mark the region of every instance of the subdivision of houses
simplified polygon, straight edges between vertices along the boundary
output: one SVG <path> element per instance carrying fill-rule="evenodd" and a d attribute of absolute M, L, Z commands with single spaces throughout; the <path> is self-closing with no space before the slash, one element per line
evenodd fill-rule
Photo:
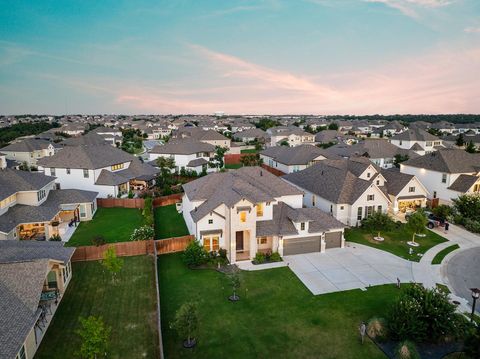
<path fill-rule="evenodd" d="M 246 144 L 250 143 L 256 140 L 260 143 L 265 143 L 269 141 L 269 139 L 267 133 L 261 129 L 257 128 L 252 128 L 254 129 L 248 129 L 237 132 L 232 135 L 233 139 L 237 141 L 240 141 Z"/>
<path fill-rule="evenodd" d="M 7 240 L 0 242 L 0 305 L 1 309 L 0 322 L 0 358 L 11 359 L 33 359 L 35 354 L 45 335 L 72 277 L 71 258 L 75 248 L 68 248 L 57 242 L 17 241 Z"/>
<path fill-rule="evenodd" d="M 210 144 L 214 146 L 224 147 L 230 149 L 231 145 L 231 140 L 223 135 L 213 130 L 204 130 L 200 128 L 194 127 L 183 127 L 172 133 L 172 137 L 177 139 L 181 139 L 190 138 L 190 139 Z"/>
<path fill-rule="evenodd" d="M 323 160 L 301 171 L 285 175 L 282 180 L 294 185 L 304 193 L 303 200 L 303 207 L 316 207 L 328 213 L 341 222 L 347 225 L 354 226 L 359 225 L 361 220 L 378 211 L 385 214 L 391 204 L 389 197 L 382 189 L 385 184 L 385 179 L 380 172 L 367 158 L 361 158 L 334 160 Z"/>
<path fill-rule="evenodd" d="M 279 146 L 269 147 L 260 152 L 260 157 L 263 161 L 263 164 L 269 167 L 286 174 L 300 171 L 318 162 L 328 158 L 333 159 L 340 158 L 324 149 L 309 145 L 298 145 L 300 146 L 293 147 Z"/>
<path fill-rule="evenodd" d="M 7 160 L 12 160 L 21 163 L 26 163 L 29 167 L 33 167 L 37 166 L 37 160 L 44 157 L 53 156 L 56 152 L 59 146 L 44 139 L 29 138 L 16 142 L 12 143 L 0 149 L 0 150 L 5 156 Z"/>
<path fill-rule="evenodd" d="M 209 167 L 209 163 L 213 158 L 215 154 L 215 146 L 211 145 L 211 144 L 198 141 L 187 138 L 188 139 L 175 140 L 171 140 L 164 145 L 158 145 L 149 151 L 149 160 L 152 165 L 156 165 L 155 161 L 160 157 L 171 158 L 175 161 L 175 171 L 179 172 L 182 168 L 186 170 L 192 170 L 199 174 L 203 171 L 212 172 L 216 169 Z"/>
<path fill-rule="evenodd" d="M 439 137 L 435 136 L 420 128 L 416 127 L 412 127 L 405 131 L 390 138 L 390 142 L 394 145 L 400 148 L 414 151 L 415 152 L 420 155 L 422 155 L 444 148 L 442 141 Z"/>
<path fill-rule="evenodd" d="M 322 252 L 331 248 L 344 246 L 343 230 L 345 226 L 328 214 L 317 208 L 302 208 L 302 191 L 282 180 L 260 167 L 244 167 L 237 170 L 211 174 L 183 185 L 184 193 L 182 204 L 182 212 L 190 234 L 194 235 L 208 251 L 216 251 L 221 248 L 226 249 L 230 263 L 253 259 L 257 252 L 277 252 L 281 255 L 287 255 L 314 252 Z"/>
<path fill-rule="evenodd" d="M 295 126 L 278 126 L 267 129 L 267 133 L 270 137 L 270 146 L 278 146 L 284 143 L 292 147 L 304 144 L 315 145 L 315 135 L 310 133 L 306 132 L 300 128 Z"/>
<path fill-rule="evenodd" d="M 129 191 L 141 190 L 151 187 L 159 170 L 149 164 L 143 163 L 136 157 L 110 145 L 86 145 L 84 146 L 67 146 L 55 155 L 50 157 L 41 159 L 38 163 L 39 169 L 44 171 L 46 175 L 56 177 L 56 183 L 63 189 L 75 189 L 79 188 L 99 192 L 99 198 L 128 196 Z"/>
<path fill-rule="evenodd" d="M 451 204 L 452 200 L 463 194 L 480 193 L 480 154 L 471 154 L 459 149 L 445 149 L 436 151 L 417 158 L 411 159 L 400 164 L 400 171 L 407 174 L 414 175 L 425 187 L 428 191 L 431 199 L 437 201 L 441 204 Z"/>
<path fill-rule="evenodd" d="M 57 235 L 64 241 L 68 241 L 79 222 L 91 220 L 96 210 L 96 200 L 98 193 L 77 189 L 60 190 L 56 189 L 55 178 L 39 172 L 20 171 L 7 168 L 0 168 L 0 240 L 11 239 L 28 239 L 47 240 Z"/>

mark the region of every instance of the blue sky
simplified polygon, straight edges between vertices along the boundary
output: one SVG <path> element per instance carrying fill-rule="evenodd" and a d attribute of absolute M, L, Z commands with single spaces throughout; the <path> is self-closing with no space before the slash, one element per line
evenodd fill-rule
<path fill-rule="evenodd" d="M 37 113 L 211 113 L 218 110 L 233 113 L 314 113 L 318 114 L 421 113 L 480 113 L 480 0 L 354 0 L 184 1 L 26 1 L 1 1 L 0 24 L 0 114 Z"/>

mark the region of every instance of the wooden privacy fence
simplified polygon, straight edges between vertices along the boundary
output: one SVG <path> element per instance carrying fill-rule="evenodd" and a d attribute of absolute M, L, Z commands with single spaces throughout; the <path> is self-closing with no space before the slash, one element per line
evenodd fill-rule
<path fill-rule="evenodd" d="M 169 239 L 155 240 L 155 244 L 158 255 L 172 253 L 182 251 L 186 248 L 188 244 L 196 238 L 192 234 L 187 236 L 170 238 Z"/>
<path fill-rule="evenodd" d="M 269 172 L 273 174 L 278 177 L 281 176 L 285 175 L 285 173 L 277 169 L 276 169 L 264 164 L 261 166 Z"/>
<path fill-rule="evenodd" d="M 225 154 L 224 156 L 224 160 L 225 164 L 239 164 L 242 156 L 242 154 Z"/>
<path fill-rule="evenodd" d="M 132 256 L 150 254 L 154 253 L 154 240 L 147 240 L 145 241 L 133 241 L 127 242 L 111 243 L 100 246 L 85 246 L 77 247 L 74 253 L 72 258 L 72 262 L 98 260 L 103 259 L 103 253 L 111 246 L 115 247 L 117 256 L 121 257 L 128 256 Z"/>
<path fill-rule="evenodd" d="M 158 197 L 153 199 L 153 207 L 155 208 L 157 207 L 171 205 L 182 201 L 183 193 L 176 193 L 178 194 L 174 194 L 167 196 Z"/>
<path fill-rule="evenodd" d="M 97 203 L 98 207 L 110 208 L 114 207 L 131 208 L 136 208 L 143 209 L 144 207 L 144 199 L 142 198 L 97 198 Z"/>

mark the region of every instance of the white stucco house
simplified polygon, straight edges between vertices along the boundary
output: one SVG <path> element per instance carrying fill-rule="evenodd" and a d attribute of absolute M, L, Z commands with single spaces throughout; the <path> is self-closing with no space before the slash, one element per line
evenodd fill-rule
<path fill-rule="evenodd" d="M 295 254 L 313 252 L 322 252 L 330 248 L 344 246 L 343 230 L 345 226 L 326 213 L 316 208 L 302 208 L 302 192 L 295 187 L 259 167 L 244 167 L 238 170 L 211 174 L 183 185 L 185 193 L 183 197 L 182 212 L 190 234 L 194 235 L 208 251 L 215 251 L 221 248 L 226 249 L 228 258 L 231 263 L 253 259 L 257 252 L 278 252 L 281 256 Z"/>
<path fill-rule="evenodd" d="M 451 204 L 453 199 L 463 194 L 480 193 L 480 154 L 471 154 L 459 149 L 444 149 L 413 159 L 407 161 L 400 164 L 400 172 L 413 175 L 425 186 L 429 193 L 429 199 L 438 199 L 440 204 Z"/>
<path fill-rule="evenodd" d="M 377 168 L 367 159 L 363 158 L 332 160 L 324 160 L 302 171 L 289 174 L 282 177 L 283 180 L 294 185 L 303 192 L 303 206 L 318 208 L 330 214 L 339 221 L 346 225 L 353 226 L 359 225 L 362 219 L 377 211 L 386 213 L 391 203 L 389 197 L 382 189 L 385 184 L 385 179 Z"/>

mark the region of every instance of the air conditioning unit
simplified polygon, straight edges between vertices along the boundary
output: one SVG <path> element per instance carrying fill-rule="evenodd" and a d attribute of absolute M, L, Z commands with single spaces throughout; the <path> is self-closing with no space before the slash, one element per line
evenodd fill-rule
<path fill-rule="evenodd" d="M 177 202 L 176 205 L 176 209 L 178 213 L 181 213 L 182 211 L 182 202 Z"/>

